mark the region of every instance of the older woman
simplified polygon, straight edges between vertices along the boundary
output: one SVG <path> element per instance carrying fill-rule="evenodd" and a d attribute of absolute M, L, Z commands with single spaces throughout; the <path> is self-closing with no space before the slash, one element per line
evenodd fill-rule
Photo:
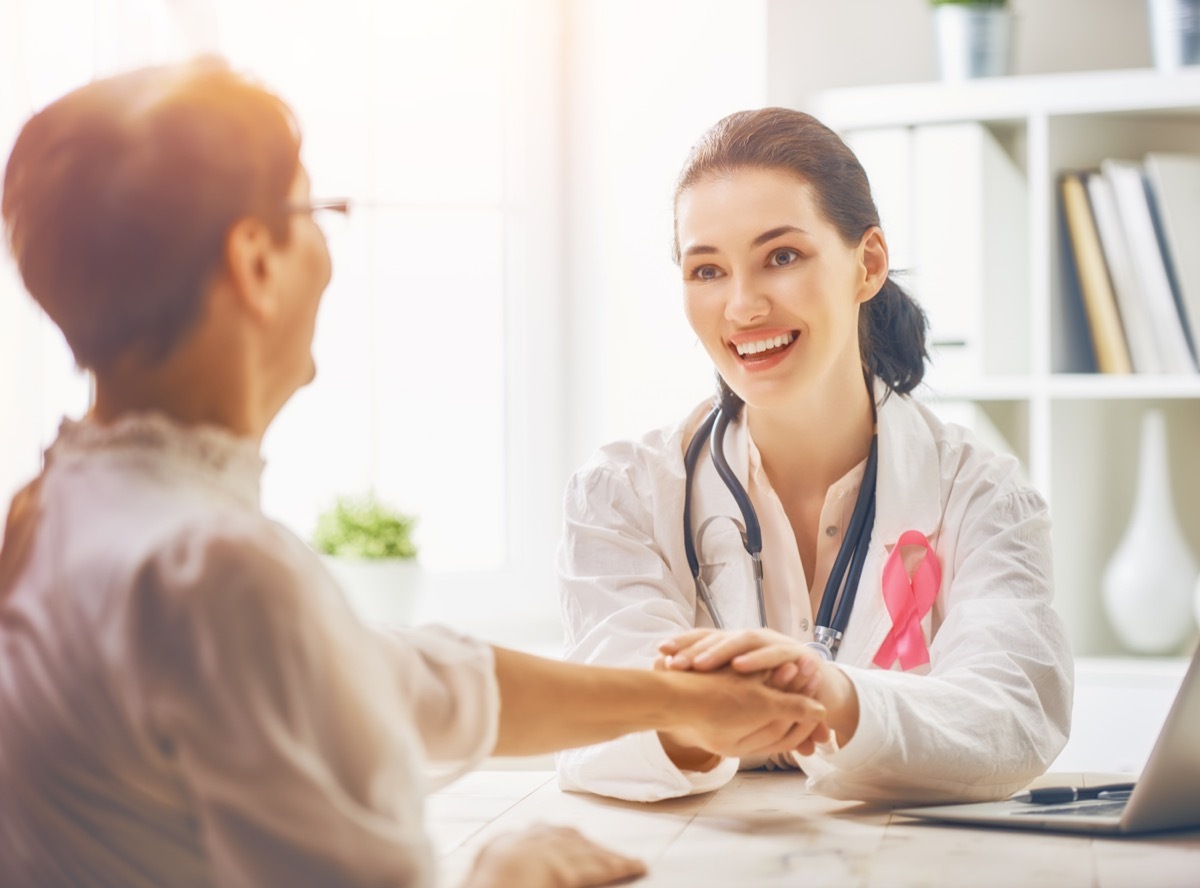
<path fill-rule="evenodd" d="M 142 70 L 86 85 L 39 112 L 23 128 L 7 165 L 1 209 L 23 281 L 95 378 L 95 409 L 81 421 L 65 421 L 40 476 L 14 498 L 0 555 L 0 852 L 6 885 L 429 885 L 434 858 L 421 821 L 426 787 L 460 773 L 489 753 L 526 754 L 591 743 L 634 730 L 669 730 L 729 755 L 790 749 L 821 735 L 821 704 L 770 688 L 764 678 L 590 668 L 534 658 L 433 629 L 385 636 L 358 623 L 320 563 L 301 541 L 261 514 L 259 441 L 283 404 L 314 375 L 311 346 L 318 305 L 332 272 L 291 113 L 279 99 L 210 59 L 186 65 Z M 532 886 L 599 884 L 640 873 L 642 864 L 596 846 L 574 832 L 541 828 L 487 847 L 478 858 L 470 883 Z"/>

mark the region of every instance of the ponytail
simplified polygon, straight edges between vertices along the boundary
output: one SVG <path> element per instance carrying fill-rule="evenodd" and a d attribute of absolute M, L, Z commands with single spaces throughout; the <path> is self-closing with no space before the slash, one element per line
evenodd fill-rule
<path fill-rule="evenodd" d="M 922 382 L 928 355 L 926 345 L 927 318 L 919 304 L 889 275 L 877 295 L 863 306 L 859 319 L 859 341 L 864 370 L 869 378 L 878 378 L 891 390 L 903 395 L 909 393 Z"/>

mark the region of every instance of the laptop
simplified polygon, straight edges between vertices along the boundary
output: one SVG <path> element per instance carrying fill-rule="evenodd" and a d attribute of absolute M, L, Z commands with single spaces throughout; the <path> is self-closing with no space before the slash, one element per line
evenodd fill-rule
<path fill-rule="evenodd" d="M 1126 799 L 1123 793 L 1110 793 L 1118 798 L 1092 798 L 1052 804 L 1042 804 L 1013 800 L 993 802 L 897 808 L 895 814 L 944 823 L 1052 831 L 1123 835 L 1200 827 L 1200 650 L 1198 646 L 1143 771 Z"/>

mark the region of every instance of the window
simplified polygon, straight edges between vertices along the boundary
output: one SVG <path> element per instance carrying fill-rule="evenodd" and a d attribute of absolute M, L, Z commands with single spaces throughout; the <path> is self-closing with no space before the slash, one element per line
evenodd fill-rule
<path fill-rule="evenodd" d="M 550 570 L 563 472 L 557 416 L 559 336 L 554 294 L 558 252 L 553 219 L 557 165 L 555 40 L 559 6 L 551 0 L 438 0 L 343 0 L 339 3 L 272 0 L 77 0 L 78 45 L 67 49 L 53 23 L 64 19 L 33 0 L 1 0 L 23 18 L 24 64 L 35 84 L 25 106 L 10 114 L 13 134 L 31 110 L 88 78 L 143 63 L 214 50 L 285 98 L 297 112 L 304 138 L 302 153 L 317 197 L 348 196 L 358 204 L 347 228 L 331 239 L 335 273 L 323 303 L 314 350 L 318 379 L 289 402 L 265 440 L 264 509 L 306 538 L 318 511 L 337 495 L 373 488 L 380 496 L 417 515 L 421 560 L 432 573 L 485 572 L 524 587 L 530 566 Z M 79 399 L 55 398 L 47 413 L 82 413 Z"/>

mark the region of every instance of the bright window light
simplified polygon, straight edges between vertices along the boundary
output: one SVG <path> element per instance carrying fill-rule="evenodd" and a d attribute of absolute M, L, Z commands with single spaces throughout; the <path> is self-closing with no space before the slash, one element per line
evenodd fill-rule
<path fill-rule="evenodd" d="M 522 319 L 545 317 L 529 300 L 545 299 L 546 286 L 529 284 L 523 251 L 531 241 L 528 143 L 553 136 L 530 111 L 529 85 L 546 92 L 523 55 L 551 33 L 544 0 L 337 0 L 0 0 L 5 26 L 0 49 L 12 49 L 0 70 L 15 87 L 0 102 L 5 152 L 29 113 L 81 83 L 129 67 L 215 52 L 283 97 L 297 112 L 314 197 L 349 197 L 355 204 L 348 227 L 330 239 L 335 272 L 322 306 L 314 350 L 319 376 L 286 406 L 265 440 L 264 509 L 307 539 L 319 512 L 339 495 L 371 491 L 417 518 L 421 562 L 433 572 L 513 570 L 531 559 L 526 519 L 547 501 L 529 502 L 530 477 L 548 462 L 528 452 L 528 405 L 539 398 L 530 363 L 517 348 L 532 337 Z M 36 338 L 42 382 L 37 404 L 0 404 L 7 416 L 25 416 L 16 440 L 0 452 L 4 499 L 37 469 L 36 454 L 54 437 L 45 416 L 78 415 L 86 408 L 86 381 L 78 373 L 70 385 L 71 359 L 44 323 L 20 316 Z M 11 268 L 0 268 L 1 297 L 16 306 L 23 297 Z M 544 194 L 555 173 L 547 168 L 535 184 Z M 535 557 L 549 561 L 549 547 L 541 540 Z"/>

